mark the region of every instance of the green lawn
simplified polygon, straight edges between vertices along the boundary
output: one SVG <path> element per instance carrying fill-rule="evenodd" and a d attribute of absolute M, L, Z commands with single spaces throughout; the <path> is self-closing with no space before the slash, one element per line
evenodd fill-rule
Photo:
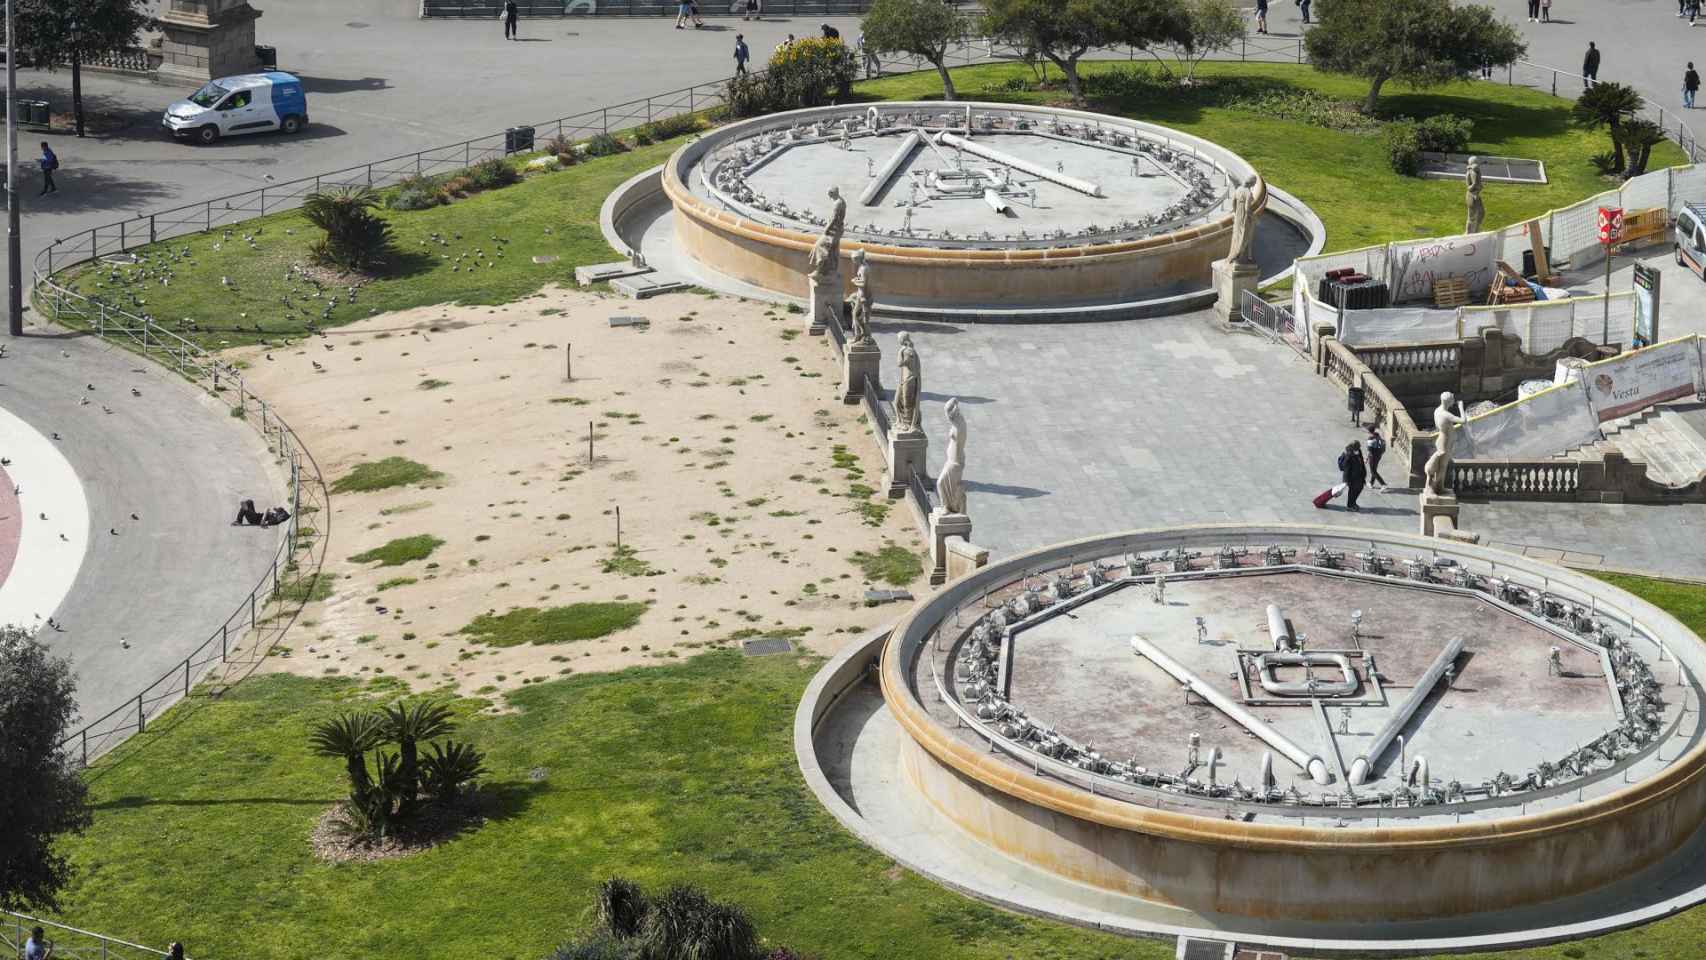
<path fill-rule="evenodd" d="M 1274 183 L 1310 203 L 1328 228 L 1327 249 L 1345 249 L 1383 241 L 1454 233 L 1461 229 L 1464 209 L 1461 183 L 1404 178 L 1389 170 L 1378 134 L 1341 132 L 1297 120 L 1276 120 L 1252 108 L 1216 106 L 1232 88 L 1254 95 L 1299 88 L 1336 99 L 1356 99 L 1361 82 L 1286 64 L 1206 64 L 1201 75 L 1214 83 L 1193 91 L 1139 86 L 1091 104 L 1096 109 L 1139 117 L 1209 138 L 1245 156 Z M 552 282 L 571 283 L 574 267 L 614 259 L 596 224 L 605 194 L 630 175 L 662 162 L 680 141 L 670 141 L 595 160 L 442 206 L 416 212 L 383 211 L 395 232 L 398 256 L 391 266 L 359 292 L 356 303 L 340 302 L 320 324 L 333 327 L 380 312 L 442 303 L 495 304 L 513 301 Z M 142 250 L 155 265 L 175 255 L 171 285 L 113 282 L 114 268 L 74 272 L 74 288 L 126 305 L 133 294 L 165 326 L 215 348 L 302 334 L 303 316 L 286 316 L 281 297 L 303 302 L 309 288 L 284 279 L 290 265 L 304 262 L 315 230 L 295 211 L 263 217 L 255 251 L 240 239 L 255 224 L 172 240 Z M 1474 150 L 1542 159 L 1551 181 L 1545 186 L 1489 185 L 1484 192 L 1487 224 L 1504 225 L 1590 196 L 1614 185 L 1597 177 L 1586 157 L 1607 147 L 1605 135 L 1570 126 L 1568 101 L 1518 87 L 1459 84 L 1420 94 L 1396 84 L 1382 100 L 1386 113 L 1420 117 L 1449 111 L 1475 120 Z M 956 70 L 962 96 L 1030 103 L 1061 102 L 1058 89 L 1011 90 L 1009 83 L 1033 76 L 1024 65 L 1002 64 Z M 934 72 L 862 83 L 857 94 L 866 99 L 933 97 L 940 91 Z M 1653 167 L 1682 162 L 1681 150 L 1667 142 L 1654 150 Z M 1123 63 L 1086 65 L 1088 75 L 1131 66 Z M 307 311 L 319 318 L 322 299 Z"/>
<path fill-rule="evenodd" d="M 67 921 L 148 944 L 182 938 L 195 954 L 256 959 L 310 956 L 538 958 L 590 918 L 595 883 L 617 872 L 657 889 L 677 880 L 698 883 L 751 909 L 766 937 L 832 960 L 848 958 L 1139 958 L 1172 957 L 1172 944 L 1122 939 L 1019 917 L 987 907 L 899 869 L 846 834 L 820 807 L 797 773 L 791 744 L 792 712 L 817 662 L 783 657 L 752 659 L 717 651 L 682 663 L 544 682 L 510 695 L 511 713 L 476 713 L 481 701 L 459 701 L 460 734 L 485 752 L 502 812 L 478 831 L 405 861 L 328 866 L 310 857 L 307 832 L 340 791 L 339 762 L 311 756 L 305 745 L 309 726 L 368 697 L 393 697 L 396 683 L 266 676 L 247 681 L 215 701 L 197 699 L 175 708 L 89 772 L 97 818 L 90 832 L 66 843 L 78 872 L 64 902 Z M 1694 911 L 1641 928 L 1583 942 L 1496 955 L 1511 960 L 1695 960 L 1706 931 L 1706 913 Z M 1614 581 L 1670 609 L 1698 632 L 1706 633 L 1706 588 L 1620 577 Z"/>

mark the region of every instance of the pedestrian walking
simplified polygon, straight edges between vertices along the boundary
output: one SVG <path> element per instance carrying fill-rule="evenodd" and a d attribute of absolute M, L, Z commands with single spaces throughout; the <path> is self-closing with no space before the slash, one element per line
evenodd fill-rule
<path fill-rule="evenodd" d="M 167 956 L 167 960 L 185 960 L 184 948 L 180 942 L 174 942 L 169 945 Z"/>
<path fill-rule="evenodd" d="M 1687 0 L 1688 4 L 1688 12 L 1689 26 L 1694 26 L 1699 16 L 1701 4 L 1699 0 Z"/>
<path fill-rule="evenodd" d="M 1538 22 L 1540 11 L 1540 0 L 1528 0 L 1527 4 L 1528 22 Z"/>
<path fill-rule="evenodd" d="M 53 943 L 45 939 L 45 933 L 43 927 L 37 926 L 32 929 L 29 937 L 23 945 L 21 953 L 22 960 L 49 960 L 53 954 Z"/>
<path fill-rule="evenodd" d="M 43 187 L 39 195 L 45 195 L 59 191 L 52 175 L 59 169 L 60 163 L 56 155 L 46 141 L 40 143 L 41 153 L 39 165 L 43 175 Z"/>
<path fill-rule="evenodd" d="M 865 37 L 862 32 L 856 40 L 856 49 L 859 53 L 863 64 L 864 77 L 868 80 L 881 73 L 881 63 L 875 50 L 868 45 Z"/>
<path fill-rule="evenodd" d="M 1693 109 L 1695 105 L 1695 97 L 1700 85 L 1700 78 L 1692 62 L 1688 62 L 1683 79 L 1683 103 L 1686 109 Z"/>
<path fill-rule="evenodd" d="M 743 20 L 747 20 L 754 19 L 761 20 L 761 13 L 760 0 L 744 0 L 744 11 Z"/>
<path fill-rule="evenodd" d="M 1370 485 L 1384 487 L 1389 485 L 1379 473 L 1378 466 L 1388 445 L 1380 433 L 1377 424 L 1370 424 L 1366 427 L 1368 435 L 1365 443 L 1367 462 L 1367 472 Z"/>
<path fill-rule="evenodd" d="M 517 26 L 519 13 L 517 3 L 513 0 L 505 0 L 502 9 L 502 18 L 504 22 L 504 39 L 515 40 L 517 36 Z"/>
<path fill-rule="evenodd" d="M 1347 496 L 1346 509 L 1353 512 L 1361 512 L 1357 501 L 1364 487 L 1367 475 L 1366 467 L 1361 454 L 1359 444 L 1353 441 L 1349 443 L 1338 459 L 1341 481 L 1346 486 Z"/>
<path fill-rule="evenodd" d="M 734 57 L 736 65 L 735 72 L 736 76 L 744 76 L 748 74 L 747 65 L 750 58 L 750 52 L 742 34 L 737 34 L 734 52 Z"/>
<path fill-rule="evenodd" d="M 1306 25 L 1311 24 L 1310 15 L 1311 0 L 1298 0 L 1298 5 L 1300 9 L 1302 18 L 1302 23 Z"/>
<path fill-rule="evenodd" d="M 701 16 L 701 12 L 697 0 L 689 0 L 689 8 L 694 28 L 697 29 L 704 27 L 704 23 Z"/>
<path fill-rule="evenodd" d="M 1550 11 L 1552 0 L 1540 0 L 1540 19 L 1542 23 L 1550 23 Z"/>
<path fill-rule="evenodd" d="M 1257 31 L 1258 34 L 1268 34 L 1267 26 L 1268 0 L 1256 0 L 1255 12 Z"/>
<path fill-rule="evenodd" d="M 1679 10 L 1677 16 L 1679 18 L 1686 16 L 1687 7 L 1690 1 L 1691 0 L 1678 0 L 1679 4 Z"/>
<path fill-rule="evenodd" d="M 1481 62 L 1480 69 L 1481 78 L 1489 81 L 1492 77 L 1493 64 L 1490 58 L 1484 56 Z"/>
<path fill-rule="evenodd" d="M 1589 88 L 1597 79 L 1597 75 L 1601 60 L 1601 55 L 1594 43 L 1590 41 L 1584 58 L 1583 67 L 1584 89 Z"/>
<path fill-rule="evenodd" d="M 687 0 L 681 0 L 678 4 L 678 14 L 677 19 L 674 25 L 675 29 L 684 29 L 692 13 L 692 4 Z"/>

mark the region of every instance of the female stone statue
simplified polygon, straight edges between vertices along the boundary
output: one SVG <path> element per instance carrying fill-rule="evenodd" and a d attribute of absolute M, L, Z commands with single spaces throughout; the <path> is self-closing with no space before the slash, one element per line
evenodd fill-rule
<path fill-rule="evenodd" d="M 1258 179 L 1253 173 L 1234 190 L 1232 200 L 1233 231 L 1228 259 L 1235 263 L 1251 263 L 1250 250 L 1253 239 L 1256 214 L 1254 188 Z"/>
<path fill-rule="evenodd" d="M 874 295 L 864 249 L 858 249 L 852 253 L 851 258 L 854 269 L 851 315 L 852 341 L 862 343 L 869 343 L 872 339 L 869 323 Z"/>
<path fill-rule="evenodd" d="M 1482 185 L 1482 176 L 1479 166 L 1479 156 L 1471 156 L 1467 162 L 1465 177 L 1467 211 L 1465 233 L 1472 234 L 1480 231 L 1484 215 L 1484 205 L 1481 197 Z"/>
<path fill-rule="evenodd" d="M 897 433 L 906 434 L 919 432 L 919 410 L 918 403 L 921 384 L 921 367 L 920 360 L 909 333 L 904 332 L 899 335 L 899 350 L 898 357 L 899 379 L 894 395 L 895 417 L 895 429 Z"/>
<path fill-rule="evenodd" d="M 947 400 L 944 411 L 949 424 L 949 431 L 944 464 L 937 478 L 936 491 L 942 512 L 950 514 L 965 514 L 966 502 L 963 480 L 965 434 L 966 426 L 957 397 Z"/>

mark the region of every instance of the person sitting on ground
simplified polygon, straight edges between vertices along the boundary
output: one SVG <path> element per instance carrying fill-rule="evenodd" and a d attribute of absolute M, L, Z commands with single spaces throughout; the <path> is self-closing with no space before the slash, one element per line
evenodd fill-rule
<path fill-rule="evenodd" d="M 834 27 L 826 23 L 821 25 L 821 30 L 823 39 L 836 40 L 840 39 L 839 31 Z"/>
<path fill-rule="evenodd" d="M 245 499 L 240 502 L 236 517 L 231 525 L 260 525 L 263 518 L 262 514 L 257 510 L 253 499 Z"/>
<path fill-rule="evenodd" d="M 269 509 L 262 518 L 261 526 L 266 527 L 274 526 L 283 523 L 288 520 L 290 516 L 290 512 L 281 506 Z"/>

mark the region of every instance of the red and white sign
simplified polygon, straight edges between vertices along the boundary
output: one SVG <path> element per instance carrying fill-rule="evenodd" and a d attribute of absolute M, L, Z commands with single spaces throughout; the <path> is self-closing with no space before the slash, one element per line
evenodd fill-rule
<path fill-rule="evenodd" d="M 1619 242 L 1622 233 L 1624 212 L 1622 208 L 1598 207 L 1598 239 L 1601 244 L 1613 244 Z"/>

